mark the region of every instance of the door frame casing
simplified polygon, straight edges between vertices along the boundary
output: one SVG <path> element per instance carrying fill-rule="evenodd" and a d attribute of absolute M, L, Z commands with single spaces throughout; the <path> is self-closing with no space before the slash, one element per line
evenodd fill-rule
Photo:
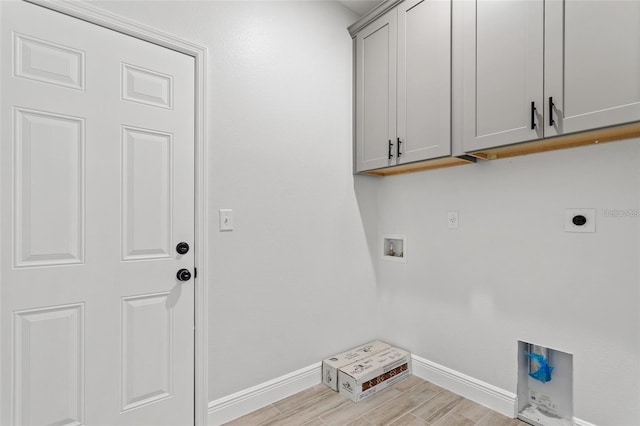
<path fill-rule="evenodd" d="M 207 317 L 207 272 L 206 263 L 208 248 L 207 203 L 206 132 L 206 92 L 207 48 L 144 25 L 82 2 L 74 1 L 38 0 L 22 0 L 27 2 L 148 42 L 191 56 L 195 61 L 195 99 L 194 112 L 195 126 L 194 130 L 195 180 L 195 214 L 194 261 L 198 276 L 194 280 L 194 356 L 194 426 L 206 426 L 208 411 L 208 355 L 207 332 L 208 328 Z"/>

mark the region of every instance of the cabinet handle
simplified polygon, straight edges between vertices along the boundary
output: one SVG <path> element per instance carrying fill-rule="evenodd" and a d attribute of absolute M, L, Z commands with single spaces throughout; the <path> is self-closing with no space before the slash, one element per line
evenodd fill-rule
<path fill-rule="evenodd" d="M 399 159 L 402 154 L 400 150 L 400 146 L 402 142 L 398 136 L 397 141 L 397 156 Z"/>
<path fill-rule="evenodd" d="M 392 149 L 393 145 L 391 141 L 392 140 L 389 140 L 388 144 L 388 159 L 392 159 L 393 158 Z"/>
<path fill-rule="evenodd" d="M 533 100 L 531 103 L 531 128 L 533 131 L 536 127 L 535 118 L 536 107 L 535 109 L 535 103 Z"/>
<path fill-rule="evenodd" d="M 551 97 L 549 97 L 549 126 L 553 126 L 555 123 L 554 119 L 553 118 L 553 106 L 554 108 L 553 98 Z"/>

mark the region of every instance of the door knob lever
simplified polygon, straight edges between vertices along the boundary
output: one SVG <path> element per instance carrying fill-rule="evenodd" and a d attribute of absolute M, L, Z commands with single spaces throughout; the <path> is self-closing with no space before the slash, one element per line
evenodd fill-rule
<path fill-rule="evenodd" d="M 183 269 L 185 268 L 181 269 L 177 272 L 176 276 L 179 281 L 189 281 L 191 278 L 191 272 L 187 269 Z"/>

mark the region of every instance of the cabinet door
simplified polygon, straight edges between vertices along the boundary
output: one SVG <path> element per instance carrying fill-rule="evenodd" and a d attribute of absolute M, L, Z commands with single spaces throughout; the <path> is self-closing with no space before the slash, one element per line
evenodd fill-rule
<path fill-rule="evenodd" d="M 553 101 L 553 126 L 548 117 L 545 121 L 545 136 L 575 132 L 640 120 L 640 1 L 617 0 L 599 1 L 547 0 L 545 6 L 545 107 L 549 108 L 549 96 Z"/>
<path fill-rule="evenodd" d="M 394 10 L 365 27 L 356 37 L 356 159 L 355 164 L 357 172 L 384 167 L 395 164 L 396 112 L 396 70 L 397 40 L 397 14 Z M 390 150 L 390 143 L 394 144 Z M 393 158 L 389 158 L 390 151 Z"/>
<path fill-rule="evenodd" d="M 435 158 L 450 155 L 451 151 L 451 2 L 440 0 L 414 0 L 401 3 L 398 7 L 398 55 L 397 118 L 399 149 L 398 163 L 403 163 Z"/>
<path fill-rule="evenodd" d="M 470 24 L 465 27 L 464 42 L 464 100 L 463 119 L 464 149 L 468 152 L 535 139 L 542 137 L 543 51 L 544 5 L 542 0 L 501 1 L 497 0 L 476 0 L 465 2 L 465 13 L 472 14 L 464 20 Z M 532 114 L 532 102 L 536 109 Z M 535 126 L 532 130 L 532 117 Z"/>

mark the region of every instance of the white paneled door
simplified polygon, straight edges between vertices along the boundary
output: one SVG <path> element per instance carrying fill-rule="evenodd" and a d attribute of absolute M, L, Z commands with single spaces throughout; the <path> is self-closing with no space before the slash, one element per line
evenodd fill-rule
<path fill-rule="evenodd" d="M 193 425 L 194 410 L 194 278 L 186 276 L 194 273 L 194 58 L 24 2 L 1 2 L 1 22 L 0 263 L 0 369 L 0 425 Z M 181 241 L 192 247 L 183 255 L 177 251 Z"/>

